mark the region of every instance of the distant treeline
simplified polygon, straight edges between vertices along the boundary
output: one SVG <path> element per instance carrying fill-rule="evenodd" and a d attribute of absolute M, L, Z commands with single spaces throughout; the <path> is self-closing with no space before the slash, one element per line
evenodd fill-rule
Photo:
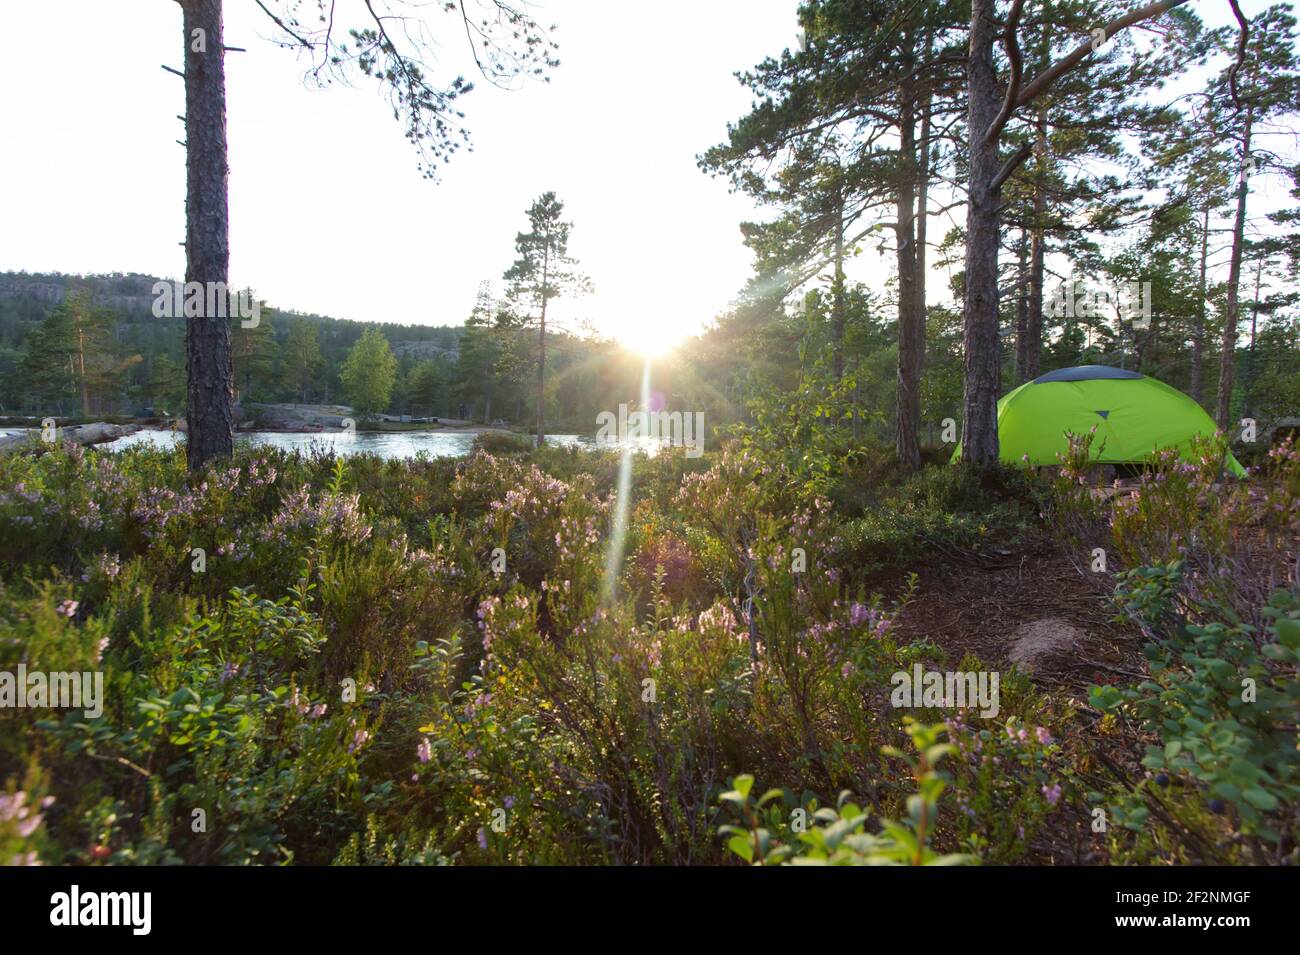
<path fill-rule="evenodd" d="M 814 289 L 792 310 L 782 288 L 755 280 L 708 330 L 652 362 L 651 407 L 704 413 L 711 443 L 733 421 L 763 422 L 780 433 L 833 422 L 844 440 L 889 442 L 896 414 L 897 324 L 888 298 L 848 281 L 837 321 L 831 295 Z M 453 327 L 366 323 L 264 307 L 256 329 L 231 321 L 236 398 L 241 401 L 363 404 L 373 410 L 417 416 L 461 417 L 530 427 L 535 419 L 537 344 L 535 331 L 500 323 L 501 304 L 485 291 L 463 325 Z M 184 320 L 153 317 L 153 276 L 138 275 L 83 276 L 0 272 L 0 414 L 83 416 L 184 413 Z M 546 417 L 551 431 L 594 434 L 599 413 L 642 401 L 643 359 L 613 342 L 551 330 L 547 337 Z M 1125 365 L 1190 390 L 1186 329 L 1157 315 L 1155 332 L 1140 355 L 1122 341 L 1107 316 L 1046 320 L 1040 370 L 1087 363 Z M 1237 407 L 1267 420 L 1296 413 L 1300 406 L 1300 330 L 1286 305 L 1261 316 L 1258 333 L 1238 352 Z M 942 419 L 960 416 L 962 395 L 962 316 L 950 307 L 928 307 L 920 427 L 921 444 L 936 444 Z M 389 362 L 358 346 L 366 329 L 378 329 L 391 355 L 391 375 L 366 373 Z M 376 404 L 344 383 L 373 385 L 377 378 L 392 380 Z M 1005 349 L 1002 388 L 1016 384 L 1015 348 Z M 1013 337 L 1016 301 L 1003 307 L 1006 338 Z M 837 378 L 832 368 L 837 326 L 844 369 Z"/>
<path fill-rule="evenodd" d="M 155 277 L 136 273 L 104 275 L 0 272 L 0 413 L 73 415 L 179 415 L 185 413 L 184 319 L 153 316 Z M 351 403 L 344 375 L 346 360 L 368 328 L 377 328 L 387 342 L 395 367 L 392 386 L 380 409 L 396 414 L 516 421 L 532 415 L 535 399 L 535 345 L 529 332 L 496 327 L 487 314 L 467 325 L 445 326 L 361 322 L 265 306 L 255 327 L 245 328 L 237 319 L 231 322 L 236 400 L 251 402 Z M 559 334 L 548 341 L 548 368 L 556 377 L 547 390 L 555 421 L 570 427 L 593 421 L 599 411 L 636 396 L 637 369 L 617 370 L 627 357 L 613 344 Z M 598 353 L 618 353 L 611 367 L 590 360 Z"/>

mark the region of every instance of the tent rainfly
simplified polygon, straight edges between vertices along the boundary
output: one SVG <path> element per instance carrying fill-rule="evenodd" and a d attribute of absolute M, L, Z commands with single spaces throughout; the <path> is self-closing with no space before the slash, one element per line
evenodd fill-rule
<path fill-rule="evenodd" d="M 1058 455 L 1068 451 L 1067 432 L 1082 435 L 1097 427 L 1089 459 L 1096 464 L 1143 463 L 1158 449 L 1174 447 L 1186 458 L 1190 453 L 1195 436 L 1213 437 L 1217 426 L 1202 407 L 1188 396 L 1161 381 L 1136 372 L 1096 364 L 1054 370 L 1016 388 L 1000 399 L 997 406 L 1000 459 L 1008 463 L 1022 462 L 1026 455 L 1033 466 L 1051 466 L 1059 463 Z M 1224 465 L 1239 478 L 1246 473 L 1230 452 Z M 951 460 L 960 460 L 960 444 Z"/>

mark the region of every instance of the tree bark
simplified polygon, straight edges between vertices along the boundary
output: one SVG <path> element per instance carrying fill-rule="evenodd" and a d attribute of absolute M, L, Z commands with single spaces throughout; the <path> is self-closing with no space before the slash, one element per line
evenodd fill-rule
<path fill-rule="evenodd" d="M 1029 348 L 1028 337 L 1029 309 L 1029 270 L 1028 263 L 1029 231 L 1022 228 L 1017 246 L 1018 263 L 1017 276 L 1015 377 L 1017 385 L 1027 381 L 1028 355 Z"/>
<path fill-rule="evenodd" d="M 540 320 L 539 325 L 539 346 L 537 396 L 537 447 L 545 445 L 544 403 L 545 399 L 546 317 L 549 288 L 549 257 L 551 237 L 548 229 L 545 236 L 546 243 L 543 253 Z"/>
<path fill-rule="evenodd" d="M 930 170 L 932 92 L 928 87 L 924 95 L 921 115 L 917 195 L 916 239 L 914 262 L 916 275 L 915 287 L 920 347 L 918 359 L 918 375 L 924 365 L 927 317 L 927 243 L 928 221 L 928 185 Z M 932 56 L 932 37 L 927 33 L 925 48 L 926 61 Z"/>
<path fill-rule="evenodd" d="M 1207 201 L 1202 218 L 1201 240 L 1199 270 L 1199 308 L 1192 320 L 1192 345 L 1190 395 L 1198 404 L 1202 402 L 1204 373 L 1203 366 L 1204 342 L 1207 302 L 1207 267 L 1210 209 Z"/>
<path fill-rule="evenodd" d="M 846 317 L 844 257 L 844 199 L 842 177 L 837 179 L 836 185 L 834 237 L 834 272 L 833 276 L 831 325 L 833 373 L 837 382 L 842 378 L 844 370 L 844 339 L 846 323 Z"/>
<path fill-rule="evenodd" d="M 85 350 L 83 318 L 78 308 L 74 313 L 77 329 L 78 355 L 78 368 L 82 409 L 82 416 L 90 417 L 89 391 L 85 366 Z"/>
<path fill-rule="evenodd" d="M 1025 380 L 1032 380 L 1040 375 L 1043 331 L 1043 301 L 1045 281 L 1045 237 L 1047 212 L 1046 177 L 1048 160 L 1047 112 L 1045 107 L 1039 107 L 1035 127 L 1035 160 L 1036 166 L 1033 189 L 1033 221 L 1031 226 L 1030 265 L 1026 346 Z"/>
<path fill-rule="evenodd" d="M 1256 363 L 1256 348 L 1258 317 L 1260 308 L 1260 297 L 1264 259 L 1262 255 L 1257 261 L 1251 310 L 1250 335 L 1246 364 L 1242 383 L 1244 416 L 1251 417 L 1254 411 L 1252 397 L 1252 392 L 1254 387 Z"/>
<path fill-rule="evenodd" d="M 968 125 L 970 145 L 964 301 L 964 393 L 962 459 L 970 466 L 984 466 L 997 461 L 999 450 L 996 410 L 1000 381 L 999 367 L 997 261 L 998 257 L 1000 186 L 995 183 L 999 172 L 998 137 L 985 136 L 1000 112 L 992 52 L 997 25 L 994 19 L 994 0 L 973 0 L 968 68 Z"/>
<path fill-rule="evenodd" d="M 901 468 L 913 471 L 921 466 L 918 434 L 920 411 L 920 376 L 924 342 L 924 326 L 918 302 L 915 215 L 917 173 L 915 131 L 915 92 L 910 56 L 903 63 L 904 79 L 900 88 L 899 130 L 900 134 L 899 157 L 895 194 L 897 217 L 897 256 L 899 311 L 897 382 L 896 451 Z"/>
<path fill-rule="evenodd" d="M 217 284 L 224 290 L 228 284 L 229 256 L 228 183 L 222 0 L 179 0 L 183 13 L 185 64 L 187 186 L 186 213 L 186 283 Z M 199 315 L 186 315 L 187 421 L 187 459 L 190 472 L 199 472 L 213 458 L 229 456 L 233 449 L 233 402 L 230 324 L 226 317 L 206 314 L 207 294 Z"/>
<path fill-rule="evenodd" d="M 539 349 L 537 395 L 537 443 L 539 447 L 545 444 L 544 402 L 545 398 L 545 369 L 546 347 L 545 339 L 546 331 L 546 302 L 543 300 L 539 329 Z"/>
<path fill-rule="evenodd" d="M 1239 291 L 1248 195 L 1248 177 L 1253 115 L 1248 108 L 1241 142 L 1242 155 L 1237 192 L 1237 205 L 1234 225 L 1221 350 L 1219 385 L 1216 420 L 1221 431 L 1228 432 L 1231 425 L 1231 410 L 1239 309 Z"/>

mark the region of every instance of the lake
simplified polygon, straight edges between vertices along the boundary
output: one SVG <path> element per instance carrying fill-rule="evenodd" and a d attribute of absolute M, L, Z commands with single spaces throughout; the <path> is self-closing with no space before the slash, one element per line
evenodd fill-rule
<path fill-rule="evenodd" d="M 352 434 L 340 432 L 288 433 L 255 431 L 237 433 L 235 440 L 239 445 L 268 446 L 290 450 L 331 449 L 340 454 L 371 453 L 387 459 L 411 458 L 423 453 L 431 457 L 462 457 L 470 453 L 476 434 L 469 432 L 359 432 Z M 143 430 L 97 446 L 100 450 L 114 451 L 140 445 L 164 448 L 174 447 L 184 436 L 181 431 Z M 575 445 L 591 448 L 597 447 L 593 437 L 570 435 L 547 435 L 547 443 L 559 446 Z M 642 440 L 628 442 L 634 450 L 654 454 L 658 444 Z M 611 446 L 610 450 L 622 450 Z"/>

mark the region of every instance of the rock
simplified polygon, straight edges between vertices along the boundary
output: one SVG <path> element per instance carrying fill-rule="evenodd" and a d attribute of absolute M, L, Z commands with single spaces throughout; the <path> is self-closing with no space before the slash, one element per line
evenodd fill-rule
<path fill-rule="evenodd" d="M 1065 655 L 1074 649 L 1087 634 L 1062 618 L 1048 617 L 1023 624 L 1012 633 L 1008 658 L 1022 670 L 1032 674 L 1053 657 Z"/>
<path fill-rule="evenodd" d="M 27 445 L 31 439 L 33 432 L 23 431 L 11 431 L 0 436 L 0 451 L 12 450 L 19 447 Z"/>
<path fill-rule="evenodd" d="M 90 445 L 108 442 L 141 430 L 140 425 L 118 425 L 99 422 L 60 431 L 60 436 L 83 445 Z"/>
<path fill-rule="evenodd" d="M 109 442 L 140 430 L 140 426 L 135 424 L 119 425 L 101 422 L 76 426 L 58 427 L 56 436 L 60 442 L 69 441 L 85 446 Z M 0 451 L 7 451 L 36 448 L 41 444 L 41 429 L 37 428 L 0 436 Z"/>
<path fill-rule="evenodd" d="M 275 404 L 250 403 L 246 404 L 244 410 L 259 430 L 296 431 L 335 429 L 344 428 L 343 421 L 353 416 L 353 411 L 350 407 L 341 405 Z"/>

